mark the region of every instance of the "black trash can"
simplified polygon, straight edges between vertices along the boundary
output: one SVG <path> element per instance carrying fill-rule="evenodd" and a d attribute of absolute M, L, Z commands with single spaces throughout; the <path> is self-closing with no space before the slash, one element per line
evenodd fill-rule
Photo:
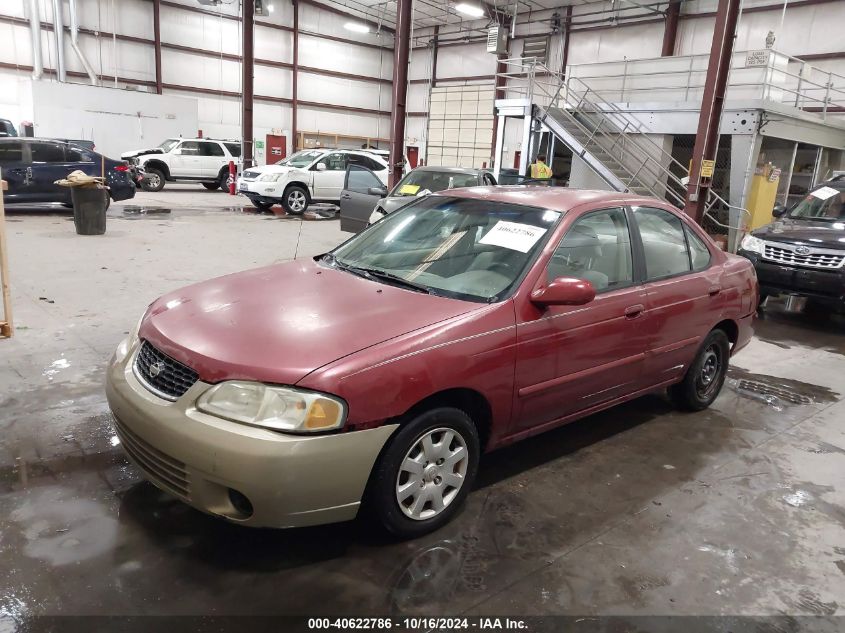
<path fill-rule="evenodd" d="M 72 187 L 71 191 L 76 232 L 81 235 L 103 235 L 106 231 L 106 211 L 109 205 L 109 195 L 107 189 L 94 187 Z"/>

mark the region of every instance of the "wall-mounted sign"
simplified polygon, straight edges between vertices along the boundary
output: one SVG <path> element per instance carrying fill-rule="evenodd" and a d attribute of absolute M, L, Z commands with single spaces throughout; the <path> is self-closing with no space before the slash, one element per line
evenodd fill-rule
<path fill-rule="evenodd" d="M 745 67 L 763 67 L 767 66 L 769 57 L 769 50 L 758 50 L 754 51 L 748 51 L 746 54 Z"/>
<path fill-rule="evenodd" d="M 264 141 L 255 141 L 255 148 L 258 149 L 263 149 L 265 144 Z"/>
<path fill-rule="evenodd" d="M 715 160 L 702 160 L 701 169 L 701 177 L 708 178 L 712 178 L 714 173 L 715 167 Z"/>

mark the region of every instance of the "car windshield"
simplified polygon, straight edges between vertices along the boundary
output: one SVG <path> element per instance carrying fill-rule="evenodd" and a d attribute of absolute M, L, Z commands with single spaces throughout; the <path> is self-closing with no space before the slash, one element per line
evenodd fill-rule
<path fill-rule="evenodd" d="M 379 221 L 329 254 L 326 259 L 332 265 L 352 273 L 423 292 L 479 302 L 490 302 L 503 299 L 512 292 L 548 238 L 561 212 L 491 201 L 440 196 L 431 196 L 419 200 Z"/>
<path fill-rule="evenodd" d="M 826 220 L 830 221 L 841 220 L 845 217 L 845 190 L 828 186 L 823 186 L 812 191 L 792 208 L 789 214 L 789 218 L 801 219 Z"/>
<path fill-rule="evenodd" d="M 301 151 L 294 154 L 289 157 L 277 162 L 276 164 L 282 166 L 289 166 L 299 168 L 306 167 L 314 161 L 322 156 L 325 152 L 311 150 L 313 151 Z"/>
<path fill-rule="evenodd" d="M 390 195 L 399 197 L 423 195 L 430 192 L 437 192 L 453 188 L 478 186 L 478 176 L 473 173 L 469 174 L 445 171 L 415 170 L 405 176 L 394 188 Z"/>
<path fill-rule="evenodd" d="M 161 149 L 166 153 L 172 149 L 179 143 L 179 139 L 167 139 L 158 146 Z"/>

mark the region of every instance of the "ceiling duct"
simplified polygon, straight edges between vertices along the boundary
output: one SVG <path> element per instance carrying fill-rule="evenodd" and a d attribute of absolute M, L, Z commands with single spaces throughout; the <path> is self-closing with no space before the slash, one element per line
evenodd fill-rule
<path fill-rule="evenodd" d="M 492 26 L 488 31 L 487 36 L 486 49 L 488 53 L 501 54 L 507 54 L 507 46 L 508 28 L 498 25 L 496 26 Z"/>

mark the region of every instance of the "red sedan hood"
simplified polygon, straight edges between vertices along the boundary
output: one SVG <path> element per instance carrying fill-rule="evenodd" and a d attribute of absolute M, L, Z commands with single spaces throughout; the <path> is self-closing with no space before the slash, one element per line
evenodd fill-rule
<path fill-rule="evenodd" d="M 360 350 L 423 327 L 467 312 L 479 306 L 469 302 L 433 296 L 372 281 L 307 260 L 301 260 L 217 278 L 178 290 L 155 300 L 140 329 L 140 335 L 161 351 L 195 370 L 203 381 L 214 382 L 230 379 L 242 379 L 285 384 L 294 384 L 319 367 Z"/>

